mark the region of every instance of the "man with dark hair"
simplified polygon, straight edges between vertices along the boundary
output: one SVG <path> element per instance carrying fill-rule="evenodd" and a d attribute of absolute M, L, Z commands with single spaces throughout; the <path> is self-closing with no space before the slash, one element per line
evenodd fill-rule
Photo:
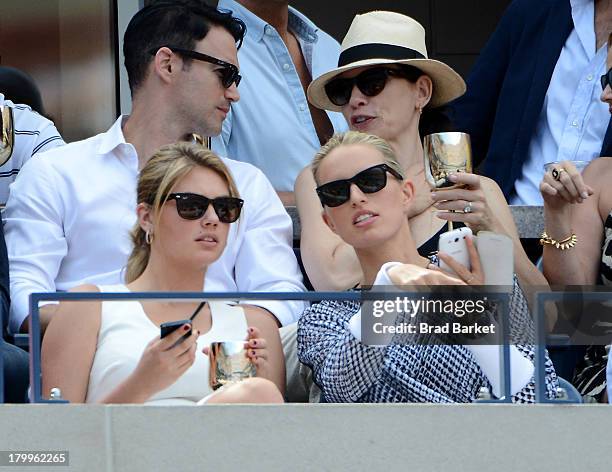
<path fill-rule="evenodd" d="M 244 33 L 244 23 L 197 0 L 187 1 L 160 1 L 145 7 L 132 18 L 125 33 L 124 50 L 133 100 L 131 116 L 120 117 L 107 132 L 80 142 L 68 144 L 59 151 L 52 151 L 30 161 L 14 184 L 6 211 L 6 236 L 10 263 L 12 308 L 9 328 L 12 332 L 27 330 L 28 298 L 29 293 L 63 290 L 85 283 L 103 284 L 120 283 L 131 246 L 128 234 L 135 222 L 136 184 L 139 171 L 159 147 L 190 137 L 193 132 L 206 137 L 218 134 L 231 105 L 239 100 L 237 49 Z M 291 247 L 292 227 L 290 219 L 265 176 L 250 164 L 225 159 L 245 203 L 239 225 L 232 226 L 224 254 L 207 270 L 206 291 L 237 291 L 296 292 L 304 290 L 298 266 Z M 255 302 L 273 314 L 282 325 L 296 320 L 303 307 L 301 302 Z M 54 305 L 41 308 L 41 322 L 44 328 L 54 314 Z"/>

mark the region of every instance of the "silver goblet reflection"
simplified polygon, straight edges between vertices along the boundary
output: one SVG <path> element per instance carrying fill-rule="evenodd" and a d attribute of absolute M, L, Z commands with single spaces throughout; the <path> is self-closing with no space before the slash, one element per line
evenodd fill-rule
<path fill-rule="evenodd" d="M 256 370 L 255 366 L 250 359 L 246 357 L 245 341 L 212 342 L 209 348 L 210 369 L 209 372 L 209 383 L 212 389 L 215 390 L 228 383 L 234 383 L 256 375 Z"/>
<path fill-rule="evenodd" d="M 426 177 L 430 185 L 436 189 L 443 190 L 461 187 L 461 185 L 456 184 L 448 180 L 448 177 L 451 173 L 462 172 L 472 173 L 472 154 L 469 134 L 458 132 L 444 132 L 442 133 L 436 133 L 425 136 L 424 141 L 424 150 L 425 172 Z"/>

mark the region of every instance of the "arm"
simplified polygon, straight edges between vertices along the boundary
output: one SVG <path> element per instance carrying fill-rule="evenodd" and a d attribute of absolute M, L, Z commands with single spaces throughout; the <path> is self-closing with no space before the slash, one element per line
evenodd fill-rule
<path fill-rule="evenodd" d="M 320 386 L 328 402 L 356 402 L 365 395 L 381 376 L 383 371 L 384 348 L 367 346 L 359 342 L 350 332 L 349 321 L 355 313 L 350 303 L 342 303 L 324 301 L 306 310 L 298 322 L 298 356 L 300 361 L 312 368 L 316 383 Z"/>
<path fill-rule="evenodd" d="M 547 172 L 540 188 L 544 199 L 545 228 L 549 236 L 557 240 L 565 238 L 573 232 L 577 235 L 578 241 L 574 248 L 563 251 L 546 244 L 543 250 L 543 263 L 544 273 L 551 285 L 593 285 L 597 280 L 603 234 L 603 222 L 599 210 L 601 193 L 612 177 L 612 158 L 598 158 L 585 169 L 583 176 L 566 166 L 568 170 L 561 178 L 561 182 L 554 182 Z M 576 182 L 575 186 L 582 192 L 593 193 L 579 203 L 572 203 L 559 192 L 553 195 L 549 189 L 556 185 L 561 188 L 566 184 L 570 186 L 569 178 Z"/>
<path fill-rule="evenodd" d="M 51 388 L 57 387 L 61 389 L 63 397 L 73 403 L 83 403 L 86 399 L 90 372 L 96 350 L 98 333 L 100 326 L 100 314 L 101 306 L 100 302 L 91 302 L 65 302 L 59 305 L 53 320 L 49 325 L 42 343 L 41 357 L 42 389 L 43 395 L 48 395 Z M 96 286 L 86 285 L 74 289 L 75 292 L 90 292 L 99 290 Z"/>
<path fill-rule="evenodd" d="M 256 353 L 255 358 L 252 357 L 253 361 L 257 368 L 258 377 L 263 377 L 275 383 L 281 394 L 284 394 L 285 384 L 285 368 L 284 357 L 278 328 L 274 318 L 260 309 L 256 309 L 245 307 L 245 313 L 249 327 L 256 328 L 255 335 L 258 337 L 254 338 L 249 332 L 249 348 Z"/>
<path fill-rule="evenodd" d="M 303 263 L 309 278 L 315 289 L 320 291 L 333 290 L 344 290 L 355 286 L 361 280 L 362 272 L 354 249 L 331 231 L 324 222 L 321 214 L 323 210 L 315 191 L 316 185 L 309 166 L 302 170 L 295 183 L 295 194 L 301 225 L 301 234 L 300 245 Z"/>
<path fill-rule="evenodd" d="M 55 280 L 63 259 L 67 253 L 67 243 L 63 230 L 64 209 L 54 170 L 48 163 L 49 156 L 38 156 L 26 163 L 12 186 L 5 213 L 5 232 L 9 261 L 11 296 L 12 300 L 9 329 L 12 333 L 19 332 L 29 313 L 29 295 L 33 292 L 55 292 Z"/>
<path fill-rule="evenodd" d="M 243 238 L 235 262 L 235 280 L 240 291 L 259 292 L 294 292 L 299 293 L 305 291 L 300 271 L 292 247 L 292 222 L 268 180 L 261 171 L 257 170 L 250 176 L 249 185 L 251 192 L 245 198 L 245 219 L 239 221 L 238 225 L 245 225 Z M 300 301 L 245 301 L 244 302 L 264 308 L 274 314 L 283 326 L 296 321 L 304 308 L 304 303 Z"/>
<path fill-rule="evenodd" d="M 39 124 L 38 128 L 39 134 L 34 144 L 32 151 L 32 156 L 40 152 L 43 152 L 65 144 L 60 134 L 53 123 L 53 122 L 41 116 L 38 116 L 39 120 Z M 29 112 L 37 115 L 34 111 Z"/>

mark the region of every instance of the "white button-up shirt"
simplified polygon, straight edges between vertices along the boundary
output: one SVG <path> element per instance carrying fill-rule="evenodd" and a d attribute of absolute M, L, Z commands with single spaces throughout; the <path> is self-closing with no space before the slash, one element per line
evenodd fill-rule
<path fill-rule="evenodd" d="M 15 104 L 9 100 L 5 100 L 3 94 L 0 92 L 0 103 L 12 109 L 13 118 L 14 140 L 13 152 L 7 161 L 0 163 L 0 203 L 3 204 L 7 201 L 9 193 L 9 185 L 14 181 L 16 176 L 26 161 L 36 154 L 64 144 L 63 140 L 53 123 L 36 112 L 26 105 Z"/>
<path fill-rule="evenodd" d="M 212 148 L 219 154 L 253 164 L 264 172 L 277 191 L 293 191 L 295 179 L 301 170 L 309 164 L 320 147 L 320 143 L 310 112 L 306 95 L 296 69 L 286 46 L 276 29 L 233 0 L 220 0 L 218 7 L 230 10 L 247 25 L 247 33 L 238 55 L 241 74 L 243 78 L 238 89 L 241 97 L 239 102 L 232 104 L 231 110 L 223 124 L 222 134 L 212 139 Z M 298 11 L 289 7 L 289 28 L 297 39 L 310 74 L 314 78 L 336 67 L 340 49 L 338 42 L 320 29 Z M 348 130 L 348 126 L 343 116 L 336 112 L 326 112 L 335 131 L 339 132 Z"/>
<path fill-rule="evenodd" d="M 523 165 L 522 176 L 515 182 L 515 194 L 511 200 L 511 204 L 524 205 L 542 205 L 543 201 L 538 187 L 544 174 L 543 165 L 548 162 L 567 160 L 571 161 L 580 160 L 589 161 L 599 156 L 610 118 L 608 106 L 599 100 L 602 92 L 599 77 L 605 73 L 607 50 L 606 44 L 596 51 L 596 37 L 594 27 L 594 0 L 572 0 L 571 5 L 574 28 L 565 43 L 554 70 L 537 125 L 530 142 L 528 158 Z"/>
<path fill-rule="evenodd" d="M 136 222 L 136 188 L 138 176 L 138 157 L 132 144 L 126 143 L 122 131 L 120 117 L 107 132 L 36 156 L 27 163 L 13 185 L 5 213 L 5 232 L 10 265 L 11 303 L 9 331 L 17 332 L 29 312 L 29 293 L 65 290 L 84 283 L 113 284 L 122 282 L 126 263 L 132 248 L 128 233 Z M 224 159 L 232 174 L 245 204 L 239 222 L 230 226 L 227 246 L 219 260 L 212 264 L 206 272 L 205 291 L 280 292 L 300 292 L 304 290 L 300 271 L 292 249 L 292 222 L 265 176 L 250 164 Z M 302 302 L 257 301 L 253 303 L 270 310 L 283 325 L 296 321 L 304 306 Z"/>

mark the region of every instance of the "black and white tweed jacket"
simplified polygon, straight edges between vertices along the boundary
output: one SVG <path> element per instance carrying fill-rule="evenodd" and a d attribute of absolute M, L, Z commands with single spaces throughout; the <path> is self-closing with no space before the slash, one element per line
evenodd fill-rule
<path fill-rule="evenodd" d="M 322 390 L 326 401 L 335 403 L 346 402 L 473 402 L 482 386 L 491 387 L 490 383 L 468 349 L 461 345 L 391 345 L 384 347 L 367 346 L 358 341 L 349 330 L 349 320 L 359 309 L 359 301 L 323 301 L 305 310 L 298 323 L 298 354 L 300 361 L 312 368 L 315 381 Z M 510 310 L 511 326 L 533 327 L 531 316 L 524 296 L 515 279 L 514 289 L 510 299 Z M 533 378 L 522 390 L 513 396 L 513 403 L 535 403 L 535 387 Z M 547 355 L 546 362 L 547 395 L 553 399 L 558 384 L 553 365 Z M 532 345 L 518 344 L 517 348 L 527 358 L 534 362 L 535 352 Z"/>

